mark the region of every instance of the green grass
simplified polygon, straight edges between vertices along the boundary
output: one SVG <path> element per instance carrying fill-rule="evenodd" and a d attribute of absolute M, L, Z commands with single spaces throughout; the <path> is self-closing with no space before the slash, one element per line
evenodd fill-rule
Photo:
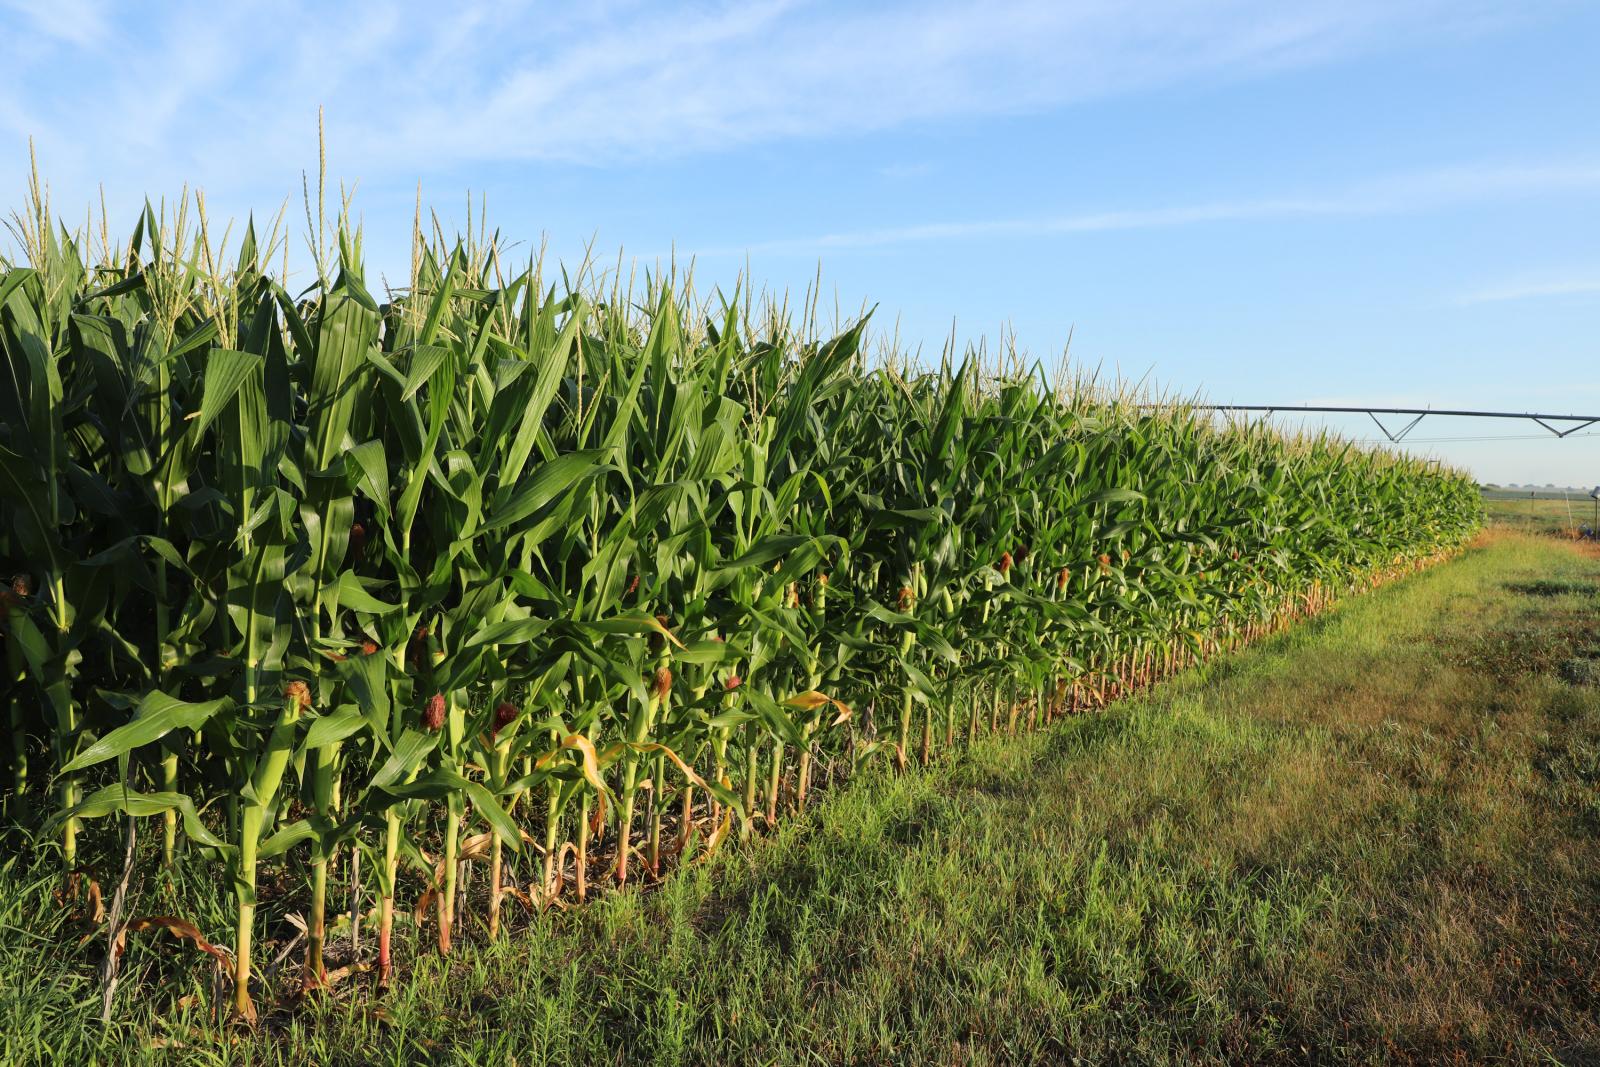
<path fill-rule="evenodd" d="M 448 962 L 424 954 L 384 998 L 350 987 L 247 1032 L 211 1028 L 202 1005 L 177 1007 L 177 995 L 206 985 L 197 954 L 170 941 L 138 941 L 112 1030 L 95 1026 L 94 946 L 62 953 L 55 947 L 68 928 L 43 876 L 0 874 L 0 1062 L 780 1063 L 1291 1062 L 1595 1062 L 1600 1044 L 1600 685 L 1573 665 L 1600 663 L 1600 557 L 1575 545 L 1498 530 L 1453 562 L 1350 604 L 1313 624 L 1119 706 L 1014 742 L 983 742 L 964 759 L 907 776 L 865 775 L 757 845 L 674 875 L 657 891 L 615 894 L 587 907 L 543 917 L 495 946 L 472 946 Z"/>
<path fill-rule="evenodd" d="M 1573 537 L 1580 526 L 1600 527 L 1596 514 L 1595 501 L 1586 495 L 1539 491 L 1518 491 L 1497 489 L 1481 491 L 1485 510 L 1491 522 L 1535 533 Z"/>

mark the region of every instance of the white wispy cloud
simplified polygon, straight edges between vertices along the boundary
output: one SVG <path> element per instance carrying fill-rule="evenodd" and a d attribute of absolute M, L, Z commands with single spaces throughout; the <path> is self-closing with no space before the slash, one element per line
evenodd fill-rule
<path fill-rule="evenodd" d="M 34 33 L 82 48 L 90 48 L 100 43 L 106 31 L 107 21 L 104 5 L 96 0 L 0 0 L 0 9 L 8 12 Z"/>
<path fill-rule="evenodd" d="M 701 255 L 743 254 L 747 252 L 799 253 L 941 241 L 1155 229 L 1216 223 L 1368 216 L 1433 210 L 1488 201 L 1561 194 L 1600 194 L 1599 162 L 1535 166 L 1468 166 L 1391 176 L 1314 194 L 1267 197 L 1159 207 L 1101 210 L 1014 218 L 934 222 L 757 241 L 750 245 L 702 250 Z"/>
<path fill-rule="evenodd" d="M 92 0 L 0 0 L 0 136 L 14 141 L 35 134 L 47 159 L 155 184 L 175 175 L 204 181 L 249 171 L 273 189 L 305 161 L 316 106 L 328 104 L 329 141 L 369 179 L 402 169 L 410 178 L 477 162 L 551 160 L 586 163 L 646 160 L 804 137 L 858 134 L 929 121 L 1028 112 L 1116 94 L 1264 74 L 1483 29 L 1486 24 L 1535 15 L 1560 0 L 1159 0 L 895 0 L 871 5 L 835 0 L 614 0 L 559 8 L 527 2 L 371 6 L 297 2 L 100 6 Z M 69 47 L 67 56 L 35 47 L 44 38 Z M 11 179 L 9 151 L 0 155 L 0 180 Z"/>
<path fill-rule="evenodd" d="M 932 163 L 925 161 L 904 161 L 889 164 L 878 168 L 877 172 L 880 177 L 890 181 L 903 181 L 925 177 L 933 173 L 935 169 Z"/>
<path fill-rule="evenodd" d="M 1581 276 L 1505 283 L 1477 290 L 1463 295 L 1459 302 L 1465 304 L 1477 304 L 1551 297 L 1600 294 L 1600 272 Z"/>
<path fill-rule="evenodd" d="M 1481 27 L 1533 8 L 1483 0 L 1304 0 L 1291 4 L 1260 0 L 1148 0 L 1135 6 L 1116 0 L 902 0 L 874 5 L 803 0 L 748 0 L 744 3 L 618 4 L 551 35 L 535 20 L 494 19 L 495 45 L 474 41 L 464 54 L 490 60 L 477 68 L 493 73 L 415 79 L 393 127 L 371 145 L 400 153 L 420 148 L 464 158 L 582 160 L 649 157 L 800 136 L 860 133 L 931 120 L 1024 112 L 1110 95 L 1203 80 L 1247 77 Z M 460 57 L 448 56 L 445 68 L 461 73 Z"/>

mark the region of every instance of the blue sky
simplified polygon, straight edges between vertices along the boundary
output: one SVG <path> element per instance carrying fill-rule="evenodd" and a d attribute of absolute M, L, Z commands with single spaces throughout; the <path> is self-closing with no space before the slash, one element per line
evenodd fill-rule
<path fill-rule="evenodd" d="M 0 186 L 21 204 L 31 135 L 58 214 L 80 219 L 102 186 L 114 222 L 127 226 L 142 198 L 203 186 L 213 215 L 272 214 L 287 196 L 298 219 L 302 170 L 316 171 L 316 107 L 326 106 L 330 177 L 356 181 L 374 272 L 401 275 L 417 187 L 448 224 L 464 221 L 466 191 L 486 197 L 491 219 L 507 237 L 573 260 L 591 240 L 604 257 L 694 257 L 700 284 L 730 283 L 745 266 L 765 286 L 801 290 L 821 271 L 826 301 L 848 311 L 875 302 L 881 326 L 930 352 L 953 330 L 963 339 L 1009 335 L 1034 358 L 1056 362 L 1071 335 L 1073 361 L 1221 402 L 1335 403 L 1600 413 L 1600 5 L 1549 0 L 1280 0 L 928 3 L 749 2 L 419 5 L 103 3 L 92 0 L 0 0 Z M 1430 419 L 1414 432 L 1418 447 L 1499 482 L 1600 484 L 1600 437 L 1456 442 L 1442 438 L 1535 435 L 1536 426 Z M 1359 419 L 1334 425 L 1362 439 L 1377 431 Z"/>

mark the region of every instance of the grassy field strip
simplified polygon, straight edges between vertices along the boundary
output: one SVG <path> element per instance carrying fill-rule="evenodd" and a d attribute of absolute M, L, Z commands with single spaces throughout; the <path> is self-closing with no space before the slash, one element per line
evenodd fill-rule
<path fill-rule="evenodd" d="M 260 1062 L 729 1063 L 1340 1062 L 1583 1062 L 1600 1053 L 1597 906 L 1600 902 L 1600 690 L 1595 685 L 1600 559 L 1571 544 L 1496 532 L 1455 560 L 1113 708 L 1016 741 L 982 740 L 966 758 L 907 776 L 867 775 L 758 845 L 679 872 L 654 893 L 619 893 L 516 937 L 449 960 L 428 956 L 380 1005 L 361 998 L 316 1003 L 281 1034 L 246 1037 L 233 1053 Z M 62 1039 L 37 1020 L 73 1016 L 73 994 L 42 978 L 4 995 L 7 1054 Z M 143 1003 L 132 1033 L 188 1041 L 208 1061 L 201 1013 L 154 1020 Z M 5 973 L 31 945 L 7 918 Z"/>
<path fill-rule="evenodd" d="M 1567 495 L 1515 493 L 1505 490 L 1483 490 L 1482 495 L 1486 513 L 1493 522 L 1526 532 L 1576 538 L 1581 528 L 1600 529 L 1600 516 L 1596 510 L 1594 500 L 1583 494 Z"/>

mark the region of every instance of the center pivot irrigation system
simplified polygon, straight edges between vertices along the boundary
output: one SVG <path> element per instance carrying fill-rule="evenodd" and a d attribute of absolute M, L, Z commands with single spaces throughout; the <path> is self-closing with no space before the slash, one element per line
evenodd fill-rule
<path fill-rule="evenodd" d="M 1441 416 L 1528 420 L 1535 422 L 1561 440 L 1600 422 L 1600 415 L 1564 415 L 1536 413 L 1448 409 L 1354 406 L 1280 405 L 1195 404 L 1192 408 L 1203 411 L 1232 412 L 1262 412 L 1267 416 L 1282 412 L 1368 415 L 1391 443 L 1398 444 L 1428 415 Z M 1392 430 L 1380 419 L 1380 415 L 1411 417 L 1410 421 L 1398 430 Z"/>

